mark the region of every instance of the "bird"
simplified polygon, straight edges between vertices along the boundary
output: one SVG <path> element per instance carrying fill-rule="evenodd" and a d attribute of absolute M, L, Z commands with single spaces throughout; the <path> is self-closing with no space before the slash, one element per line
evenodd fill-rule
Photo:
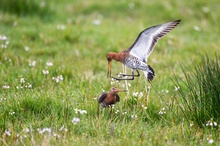
<path fill-rule="evenodd" d="M 150 82 L 154 79 L 155 75 L 155 73 L 153 69 L 150 65 L 147 64 L 147 60 L 150 55 L 152 52 L 158 40 L 168 33 L 179 24 L 181 20 L 177 20 L 169 22 L 162 24 L 156 25 L 145 29 L 141 32 L 140 32 L 138 36 L 134 42 L 129 48 L 118 53 L 112 52 L 108 52 L 106 56 L 108 62 L 108 66 L 107 79 L 110 75 L 110 77 L 116 80 L 134 80 L 134 77 L 139 77 L 140 75 L 139 71 L 137 70 L 141 70 L 143 71 L 145 76 L 148 80 Z M 123 63 L 126 66 L 132 69 L 131 74 L 132 75 L 122 74 L 117 74 L 124 77 L 125 78 L 118 78 L 111 76 L 112 59 L 113 60 Z M 138 74 L 134 74 L 134 71 L 138 72 L 136 73 Z M 127 77 L 131 76 L 130 77 L 130 78 Z"/>
<path fill-rule="evenodd" d="M 110 91 L 109 93 L 105 92 L 102 93 L 98 98 L 98 102 L 101 106 L 103 108 L 110 107 L 112 111 L 112 104 L 113 106 L 116 102 L 120 102 L 120 98 L 118 94 L 116 93 L 121 92 L 127 92 L 127 90 L 118 89 L 117 87 L 111 87 Z"/>

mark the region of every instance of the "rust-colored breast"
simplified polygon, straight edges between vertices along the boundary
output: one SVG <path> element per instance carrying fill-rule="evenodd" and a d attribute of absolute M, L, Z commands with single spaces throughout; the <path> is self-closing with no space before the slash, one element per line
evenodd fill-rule
<path fill-rule="evenodd" d="M 116 102 L 116 96 L 112 94 L 107 94 L 107 96 L 104 100 L 104 102 L 108 105 L 115 104 Z"/>

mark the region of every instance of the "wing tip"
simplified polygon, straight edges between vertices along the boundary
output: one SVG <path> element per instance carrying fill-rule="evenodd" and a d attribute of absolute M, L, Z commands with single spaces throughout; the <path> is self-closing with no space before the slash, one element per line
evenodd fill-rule
<path fill-rule="evenodd" d="M 179 24 L 181 21 L 181 19 L 180 19 L 173 21 L 174 23 Z"/>

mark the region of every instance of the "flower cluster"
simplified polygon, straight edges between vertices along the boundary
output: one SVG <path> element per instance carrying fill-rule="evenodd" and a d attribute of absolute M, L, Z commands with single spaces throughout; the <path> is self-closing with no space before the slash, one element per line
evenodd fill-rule
<path fill-rule="evenodd" d="M 80 121 L 80 119 L 75 117 L 72 119 L 72 123 L 75 124 L 79 123 Z"/>
<path fill-rule="evenodd" d="M 24 46 L 25 51 L 28 52 L 30 49 L 28 46 Z"/>
<path fill-rule="evenodd" d="M 14 115 L 15 113 L 16 112 L 13 111 L 9 112 L 9 115 Z"/>
<path fill-rule="evenodd" d="M 49 70 L 42 70 L 42 74 L 46 75 L 49 74 Z"/>
<path fill-rule="evenodd" d="M 47 69 L 42 70 L 42 74 L 44 75 L 48 75 L 49 74 L 49 70 L 47 68 L 53 66 L 53 63 L 51 62 L 46 62 L 46 68 Z M 57 82 L 58 81 L 59 83 L 59 79 L 57 80 L 54 78 L 56 81 Z M 52 79 L 53 79 L 53 78 L 52 77 Z"/>
<path fill-rule="evenodd" d="M 169 90 L 165 89 L 164 89 L 160 92 L 165 93 L 167 93 L 165 94 L 169 93 Z"/>
<path fill-rule="evenodd" d="M 212 118 L 208 121 L 207 121 L 206 125 L 208 128 L 208 126 L 212 127 L 215 126 L 216 127 L 217 126 L 217 122 L 215 122 Z"/>
<path fill-rule="evenodd" d="M 157 113 L 161 115 L 166 114 L 165 108 L 163 108 Z"/>
<path fill-rule="evenodd" d="M 143 97 L 143 92 L 133 92 L 133 96 L 137 97 L 141 97 L 139 98 Z"/>
<path fill-rule="evenodd" d="M 122 116 L 123 115 L 126 115 L 127 113 L 127 111 L 121 111 Z M 115 112 L 115 114 L 120 114 L 120 110 L 117 109 Z M 113 104 L 113 106 L 114 106 L 114 105 Z"/>
<path fill-rule="evenodd" d="M 52 77 L 52 81 L 53 79 L 56 83 L 60 83 L 59 82 L 64 80 L 63 76 L 61 75 L 56 76 L 58 77 Z"/>
<path fill-rule="evenodd" d="M 64 125 L 57 131 L 56 131 L 53 129 L 48 127 L 44 128 L 38 128 L 35 130 L 39 132 L 38 133 L 41 135 L 49 134 L 48 135 L 53 137 L 56 138 L 61 138 L 63 134 L 60 133 L 64 131 L 65 132 L 69 131 L 67 130 L 68 129 L 64 127 Z M 33 129 L 29 128 L 25 128 L 18 134 L 17 135 L 17 139 L 18 137 L 23 144 L 23 139 L 27 138 L 32 135 L 32 131 L 34 131 Z M 10 131 L 7 131 L 7 134 L 11 134 Z"/>
<path fill-rule="evenodd" d="M 115 114 L 119 113 L 121 111 L 117 110 L 116 110 Z"/>
<path fill-rule="evenodd" d="M 177 91 L 181 88 L 179 86 L 175 86 L 175 89 L 173 90 Z"/>
<path fill-rule="evenodd" d="M 54 65 L 53 64 L 52 62 L 47 62 L 46 65 L 50 67 Z"/>
<path fill-rule="evenodd" d="M 4 36 L 0 35 L 0 44 L 2 49 L 6 49 L 9 43 L 9 42 L 6 36 Z"/>
<path fill-rule="evenodd" d="M 87 114 L 87 111 L 86 110 L 76 109 L 78 108 L 74 109 L 76 114 L 78 113 L 83 114 Z"/>
<path fill-rule="evenodd" d="M 11 136 L 11 130 L 5 130 L 4 135 L 9 136 Z"/>
<path fill-rule="evenodd" d="M 4 101 L 5 100 L 7 99 L 5 98 L 0 98 L 0 102 Z"/>
<path fill-rule="evenodd" d="M 147 108 L 148 107 L 142 104 L 142 107 L 145 111 Z"/>
<path fill-rule="evenodd" d="M 28 82 L 26 82 L 25 78 L 20 78 L 20 85 L 16 86 L 17 89 L 24 89 L 22 88 L 31 89 L 32 88 L 32 84 Z"/>
<path fill-rule="evenodd" d="M 208 144 L 213 144 L 214 142 L 214 140 L 213 139 L 208 137 L 206 140 L 208 141 Z"/>
<path fill-rule="evenodd" d="M 135 113 L 134 115 L 131 115 L 132 120 L 133 119 L 136 119 L 138 117 Z"/>
<path fill-rule="evenodd" d="M 36 61 L 35 60 L 31 61 L 33 60 L 29 60 L 29 65 L 30 67 L 34 67 L 36 65 Z"/>
<path fill-rule="evenodd" d="M 7 85 L 3 85 L 2 88 L 5 89 L 9 89 L 11 87 Z"/>
<path fill-rule="evenodd" d="M 112 78 L 111 77 L 111 81 L 110 84 L 113 85 L 121 82 L 119 82 L 119 81 Z"/>
<path fill-rule="evenodd" d="M 48 127 L 42 129 L 38 128 L 37 127 L 37 132 L 38 130 L 39 134 L 43 134 L 47 132 L 47 133 L 51 133 L 52 129 L 51 131 L 51 128 L 46 128 Z"/>
<path fill-rule="evenodd" d="M 199 31 L 200 31 L 200 28 L 198 26 L 194 26 L 194 30 Z"/>

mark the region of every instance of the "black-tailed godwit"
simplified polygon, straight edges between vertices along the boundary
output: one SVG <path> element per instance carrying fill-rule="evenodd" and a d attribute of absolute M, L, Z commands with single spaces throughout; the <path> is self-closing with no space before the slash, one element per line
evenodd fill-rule
<path fill-rule="evenodd" d="M 110 77 L 115 79 L 118 80 L 133 80 L 135 76 L 140 76 L 138 69 L 142 70 L 148 81 L 152 81 L 155 75 L 155 73 L 151 66 L 147 64 L 147 59 L 152 52 L 158 40 L 169 32 L 179 24 L 181 20 L 177 20 L 175 21 L 174 21 L 158 25 L 150 27 L 142 31 L 138 36 L 134 43 L 126 50 L 121 51 L 120 53 L 110 52 L 106 55 L 106 57 L 108 61 L 108 71 L 107 78 L 110 74 Z M 111 64 L 112 60 L 115 60 L 120 62 L 132 69 L 132 74 L 130 75 L 122 74 L 118 74 L 124 76 L 129 76 L 132 78 L 120 78 L 112 77 L 111 74 Z M 137 73 L 138 74 L 134 74 L 134 69 Z"/>

